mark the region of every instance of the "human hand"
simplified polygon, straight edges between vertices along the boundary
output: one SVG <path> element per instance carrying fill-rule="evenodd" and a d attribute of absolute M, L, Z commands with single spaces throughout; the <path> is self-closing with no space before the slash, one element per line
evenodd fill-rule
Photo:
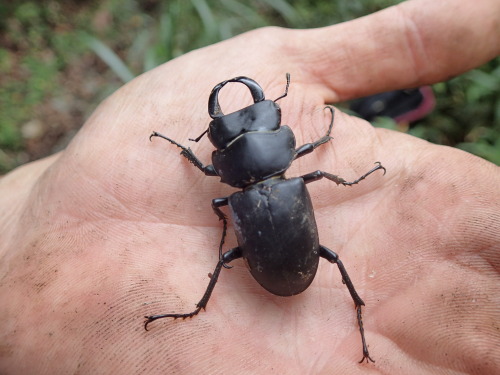
<path fill-rule="evenodd" d="M 252 279 L 242 261 L 234 261 L 232 270 L 223 270 L 207 310 L 190 321 L 156 321 L 146 333 L 143 328 L 143 316 L 165 312 L 189 312 L 200 299 L 218 257 L 217 248 L 222 226 L 210 210 L 210 200 L 235 191 L 194 169 L 171 144 L 147 141 L 152 130 L 158 130 L 185 145 L 187 138 L 199 135 L 207 127 L 206 101 L 211 88 L 220 81 L 242 74 L 254 78 L 262 85 L 268 98 L 275 98 L 283 92 L 285 71 L 293 74 L 289 96 L 281 101 L 283 122 L 293 128 L 299 145 L 323 136 L 330 115 L 322 110 L 324 103 L 383 90 L 430 83 L 464 71 L 498 54 L 498 32 L 491 31 L 495 2 L 488 11 L 461 3 L 463 17 L 436 9 L 456 2 L 413 1 L 369 17 L 324 29 L 301 31 L 262 29 L 184 56 L 135 79 L 102 104 L 64 152 L 18 169 L 0 181 L 1 218 L 0 271 L 1 328 L 0 373 L 8 373 L 300 373 L 352 373 L 369 372 L 419 374 L 438 372 L 497 373 L 499 365 L 498 343 L 499 197 L 499 168 L 469 154 L 383 129 L 373 129 L 368 123 L 337 112 L 331 141 L 294 163 L 287 176 L 296 176 L 321 169 L 353 180 L 380 160 L 387 169 L 386 177 L 376 173 L 352 188 L 338 187 L 326 180 L 309 185 L 322 243 L 339 254 L 367 308 L 363 308 L 366 336 L 375 364 L 358 365 L 361 348 L 352 302 L 335 266 L 321 261 L 315 281 L 303 294 L 285 299 L 268 294 Z M 243 88 L 233 84 L 222 91 L 222 105 L 227 113 L 249 103 Z M 212 146 L 205 139 L 191 148 L 208 164 Z M 462 39 L 459 57 L 442 43 L 459 35 Z M 413 27 L 421 30 L 421 43 L 406 43 Z M 237 245 L 230 227 L 226 249 Z"/>

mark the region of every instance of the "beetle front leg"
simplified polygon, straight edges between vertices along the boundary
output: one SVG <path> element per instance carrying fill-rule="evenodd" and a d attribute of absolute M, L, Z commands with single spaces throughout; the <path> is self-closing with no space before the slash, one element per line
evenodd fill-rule
<path fill-rule="evenodd" d="M 205 166 L 194 154 L 190 148 L 186 147 L 167 137 L 155 131 L 153 131 L 149 138 L 151 142 L 152 137 L 159 137 L 164 139 L 168 141 L 178 147 L 182 149 L 181 155 L 188 159 L 191 163 L 204 173 L 207 176 L 217 176 L 217 174 L 213 166 L 214 165 L 209 165 Z"/>
<path fill-rule="evenodd" d="M 380 162 L 376 162 L 377 166 L 373 168 L 369 171 L 357 179 L 351 182 L 349 182 L 338 176 L 323 171 L 317 170 L 317 171 L 301 176 L 306 184 L 323 178 L 323 177 L 328 179 L 334 182 L 338 185 L 350 186 L 358 183 L 374 172 L 380 169 L 384 170 L 384 176 L 386 172 L 386 168 L 382 166 Z"/>
<path fill-rule="evenodd" d="M 203 296 L 196 306 L 196 309 L 190 313 L 180 314 L 173 313 L 156 315 L 145 316 L 145 320 L 144 327 L 147 332 L 148 324 L 156 320 L 164 318 L 175 318 L 173 319 L 183 318 L 181 319 L 191 318 L 199 313 L 203 309 L 205 310 L 207 304 L 210 298 L 218 279 L 220 273 L 222 268 L 225 263 L 229 263 L 234 260 L 242 257 L 241 249 L 237 247 L 230 250 L 223 254 L 223 255 L 216 265 L 215 269 L 210 278 L 210 281 L 206 290 Z"/>
<path fill-rule="evenodd" d="M 356 291 L 352 282 L 343 264 L 336 253 L 325 247 L 320 244 L 320 256 L 332 263 L 337 264 L 337 265 L 342 276 L 343 283 L 346 285 L 353 300 L 357 311 L 357 317 L 359 329 L 361 335 L 363 351 L 363 358 L 358 362 L 361 363 L 366 359 L 368 364 L 368 361 L 376 362 L 370 357 L 365 338 L 363 325 L 362 318 L 362 314 L 361 307 L 365 305 L 364 301 L 360 297 Z"/>
<path fill-rule="evenodd" d="M 218 216 L 219 220 L 223 220 L 223 231 L 220 243 L 219 250 L 219 260 L 222 259 L 222 250 L 226 235 L 227 231 L 227 217 L 220 208 L 220 207 L 228 205 L 228 196 L 223 198 L 216 198 L 212 200 L 212 208 L 215 214 Z M 223 266 L 228 269 L 233 267 L 224 263 Z"/>
<path fill-rule="evenodd" d="M 295 159 L 299 158 L 310 153 L 319 146 L 331 140 L 330 133 L 331 133 L 334 121 L 334 108 L 330 106 L 324 107 L 329 109 L 331 113 L 331 119 L 328 130 L 325 135 L 318 140 L 312 143 L 308 143 L 301 146 L 295 150 L 296 154 Z"/>

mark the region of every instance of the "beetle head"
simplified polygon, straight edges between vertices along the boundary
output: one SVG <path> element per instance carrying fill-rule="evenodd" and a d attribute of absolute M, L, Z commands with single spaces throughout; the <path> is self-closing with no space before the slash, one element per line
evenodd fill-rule
<path fill-rule="evenodd" d="M 208 130 L 208 136 L 213 145 L 220 150 L 226 148 L 229 143 L 242 134 L 249 132 L 262 131 L 272 131 L 276 130 L 280 127 L 281 117 L 281 111 L 275 101 L 265 100 L 264 92 L 257 82 L 247 77 L 240 76 L 220 83 L 214 87 L 209 98 L 208 107 L 209 116 L 213 119 L 210 123 Z M 226 115 L 221 110 L 218 97 L 219 92 L 228 82 L 236 82 L 243 83 L 250 90 L 254 103 L 251 105 L 233 113 Z M 289 82 L 289 77 L 287 74 L 287 82 Z M 286 95 L 286 93 L 278 99 Z"/>

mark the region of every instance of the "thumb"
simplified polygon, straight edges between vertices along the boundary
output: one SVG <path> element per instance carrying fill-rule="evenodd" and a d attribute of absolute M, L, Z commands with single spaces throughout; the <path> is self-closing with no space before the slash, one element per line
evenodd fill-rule
<path fill-rule="evenodd" d="M 496 0 L 482 0 L 480 6 L 475 2 L 446 0 L 437 2 L 433 0 L 418 0 L 405 2 L 365 17 L 337 25 L 318 29 L 297 32 L 300 48 L 297 48 L 297 38 L 292 42 L 299 52 L 296 57 L 305 71 L 309 71 L 312 77 L 321 77 L 322 83 L 327 83 L 335 94 L 327 100 L 345 100 L 380 92 L 429 84 L 449 79 L 486 62 L 500 54 L 500 3 Z"/>

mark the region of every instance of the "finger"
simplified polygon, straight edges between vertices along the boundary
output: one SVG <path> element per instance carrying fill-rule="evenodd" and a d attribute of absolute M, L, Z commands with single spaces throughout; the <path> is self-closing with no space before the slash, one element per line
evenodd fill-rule
<path fill-rule="evenodd" d="M 24 206 L 19 203 L 28 198 L 32 192 L 33 187 L 37 182 L 40 176 L 58 160 L 61 154 L 59 153 L 38 161 L 19 167 L 8 174 L 0 178 L 0 207 L 3 207 L 0 211 L 0 228 L 2 228 L 2 242 L 0 246 L 0 258 L 7 250 L 10 236 L 17 230 L 18 222 L 12 218 L 17 216 L 23 210 Z"/>
<path fill-rule="evenodd" d="M 330 100 L 343 100 L 379 92 L 402 88 L 414 87 L 445 80 L 478 66 L 500 54 L 500 3 L 496 0 L 485 0 L 480 2 L 446 0 L 446 1 L 421 0 L 406 2 L 363 18 L 330 27 L 302 32 L 293 40 L 296 47 L 299 42 L 297 58 L 301 60 L 304 70 L 311 72 L 312 77 L 321 77 L 334 91 Z"/>

